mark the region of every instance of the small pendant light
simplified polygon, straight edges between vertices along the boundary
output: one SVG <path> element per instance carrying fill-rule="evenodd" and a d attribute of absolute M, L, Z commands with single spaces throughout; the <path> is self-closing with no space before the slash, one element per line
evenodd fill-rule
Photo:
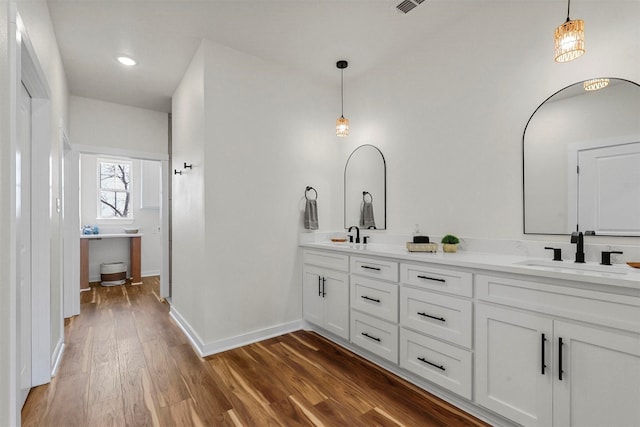
<path fill-rule="evenodd" d="M 559 26 L 555 30 L 555 62 L 567 62 L 575 59 L 581 56 L 585 53 L 584 28 L 584 20 L 572 20 L 569 18 L 570 4 L 570 0 L 568 0 L 567 18 L 566 22 Z"/>
<path fill-rule="evenodd" d="M 341 70 L 341 115 L 336 121 L 336 135 L 339 137 L 345 137 L 349 135 L 349 120 L 344 117 L 344 99 L 343 90 L 344 86 L 343 79 L 343 70 L 348 67 L 348 62 L 345 60 L 339 60 L 336 64 L 337 68 Z"/>
<path fill-rule="evenodd" d="M 583 87 L 585 91 L 593 91 L 605 88 L 609 83 L 609 79 L 607 78 L 597 78 L 595 79 L 591 79 L 583 82 Z"/>

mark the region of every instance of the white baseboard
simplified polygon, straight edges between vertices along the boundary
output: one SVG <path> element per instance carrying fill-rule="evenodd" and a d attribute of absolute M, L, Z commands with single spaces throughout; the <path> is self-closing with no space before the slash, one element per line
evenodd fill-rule
<path fill-rule="evenodd" d="M 64 341 L 62 336 L 58 341 L 51 357 L 51 377 L 55 376 L 60 364 L 65 347 Z"/>
<path fill-rule="evenodd" d="M 170 308 L 170 315 L 186 335 L 193 347 L 200 357 L 204 357 L 257 342 L 263 340 L 281 335 L 302 329 L 302 320 L 298 320 L 291 322 L 270 327 L 217 341 L 205 343 L 179 312 L 172 305 Z"/>

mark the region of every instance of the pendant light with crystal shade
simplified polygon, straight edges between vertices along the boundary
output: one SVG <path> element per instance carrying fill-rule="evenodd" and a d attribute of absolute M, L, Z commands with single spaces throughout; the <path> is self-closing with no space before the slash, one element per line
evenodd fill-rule
<path fill-rule="evenodd" d="M 349 120 L 344 117 L 344 99 L 343 90 L 344 86 L 343 81 L 343 70 L 348 67 L 348 62 L 345 60 L 339 60 L 336 64 L 337 68 L 341 70 L 341 115 L 336 121 L 336 135 L 339 137 L 345 137 L 349 135 Z"/>
<path fill-rule="evenodd" d="M 559 26 L 555 30 L 555 62 L 567 62 L 575 59 L 581 56 L 585 53 L 584 30 L 584 21 L 579 19 L 577 20 L 571 20 L 569 16 L 570 6 L 570 0 L 568 0 L 567 17 L 566 22 Z"/>
<path fill-rule="evenodd" d="M 609 85 L 610 80 L 607 78 L 598 78 L 594 79 L 591 79 L 583 82 L 583 87 L 585 91 L 594 91 L 602 89 Z"/>

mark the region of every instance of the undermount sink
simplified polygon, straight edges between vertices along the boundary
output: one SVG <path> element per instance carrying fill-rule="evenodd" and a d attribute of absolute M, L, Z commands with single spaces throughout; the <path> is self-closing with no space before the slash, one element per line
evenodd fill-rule
<path fill-rule="evenodd" d="M 598 273 L 605 273 L 619 275 L 626 275 L 629 273 L 629 269 L 625 266 L 611 266 L 594 263 L 576 263 L 572 261 L 563 261 L 541 260 L 536 259 L 534 260 L 528 260 L 516 263 L 514 264 L 531 267 L 538 267 L 553 270 L 559 270 L 568 272 L 581 273 L 587 272 Z"/>

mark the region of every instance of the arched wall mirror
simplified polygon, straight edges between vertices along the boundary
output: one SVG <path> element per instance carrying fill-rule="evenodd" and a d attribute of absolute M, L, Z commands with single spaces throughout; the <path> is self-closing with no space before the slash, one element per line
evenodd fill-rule
<path fill-rule="evenodd" d="M 607 87 L 586 92 L 583 81 L 566 87 L 545 100 L 534 112 L 525 127 L 523 138 L 524 229 L 525 234 L 569 234 L 573 231 L 593 230 L 598 235 L 621 236 L 640 236 L 640 85 L 629 80 L 610 78 Z"/>
<path fill-rule="evenodd" d="M 386 229 L 386 164 L 385 159 L 381 151 L 373 145 L 365 144 L 355 149 L 350 155 L 345 165 L 344 178 L 344 228 L 354 225 L 367 229 Z"/>

